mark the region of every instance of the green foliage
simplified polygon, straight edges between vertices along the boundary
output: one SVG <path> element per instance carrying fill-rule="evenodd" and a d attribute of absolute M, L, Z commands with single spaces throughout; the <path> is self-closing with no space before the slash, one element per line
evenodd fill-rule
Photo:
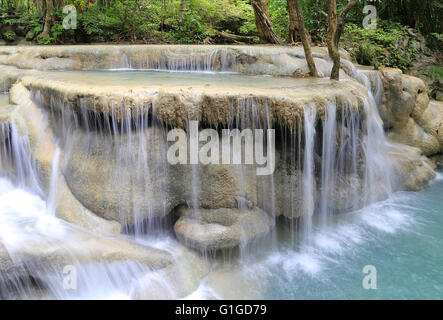
<path fill-rule="evenodd" d="M 348 24 L 345 28 L 343 37 L 344 47 L 350 52 L 352 57 L 359 63 L 365 65 L 372 65 L 376 67 L 393 67 L 405 70 L 409 67 L 411 63 L 415 58 L 418 50 L 411 45 L 411 39 L 407 31 L 408 28 L 397 23 L 379 23 L 378 29 L 365 29 L 354 24 Z"/>
<path fill-rule="evenodd" d="M 426 42 L 428 47 L 433 50 L 443 51 L 443 34 L 439 33 L 432 33 L 426 36 Z"/>
<path fill-rule="evenodd" d="M 37 37 L 40 44 L 107 42 L 115 42 L 124 41 L 148 43 L 155 42 L 198 43 L 209 37 L 217 39 L 216 31 L 224 31 L 241 35 L 256 35 L 256 30 L 253 11 L 248 0 L 185 0 L 183 6 L 181 0 L 114 0 L 109 7 L 106 1 L 68 0 L 63 4 L 74 6 L 77 10 L 77 30 L 65 30 L 62 25 L 65 16 L 62 12 L 62 6 L 56 6 L 56 11 L 53 15 L 53 24 L 51 28 L 49 37 Z M 33 31 L 37 36 L 43 31 L 45 12 L 32 6 L 28 7 L 17 2 L 14 12 L 20 18 L 11 18 L 0 20 L 0 23 L 11 25 L 24 25 L 27 31 Z"/>
<path fill-rule="evenodd" d="M 273 23 L 274 30 L 280 39 L 289 40 L 289 15 L 287 5 L 287 0 L 269 0 L 269 9 L 272 25 Z"/>
<path fill-rule="evenodd" d="M 38 41 L 38 44 L 45 45 L 51 44 L 54 40 L 52 37 L 39 37 L 37 41 Z"/>
<path fill-rule="evenodd" d="M 413 1 L 395 0 L 377 0 L 380 4 L 378 7 L 378 11 L 380 18 L 397 22 L 409 26 L 418 30 L 423 34 L 436 33 L 443 33 L 443 2 L 440 0 L 417 0 Z"/>
<path fill-rule="evenodd" d="M 256 33 L 256 29 L 253 9 L 250 5 L 249 0 L 238 0 L 234 1 L 219 1 L 217 8 L 217 15 L 212 18 L 212 27 L 218 30 L 230 32 L 235 34 L 246 35 L 253 35 Z"/>
<path fill-rule="evenodd" d="M 16 37 L 16 35 L 14 31 L 8 30 L 10 31 L 7 31 L 3 33 L 3 37 L 6 41 L 11 42 L 15 41 Z"/>
<path fill-rule="evenodd" d="M 432 67 L 431 68 L 431 72 L 434 77 L 441 79 L 443 79 L 443 69 L 442 67 L 434 66 Z"/>
<path fill-rule="evenodd" d="M 326 1 L 310 0 L 301 0 L 301 4 L 303 12 L 305 25 L 309 31 L 311 35 L 313 41 L 319 42 L 323 42 L 326 40 L 327 26 Z M 338 3 L 343 2 L 343 0 L 339 0 Z"/>
<path fill-rule="evenodd" d="M 137 43 L 166 42 L 182 43 L 221 42 L 227 41 L 217 35 L 218 30 L 240 35 L 256 37 L 257 33 L 253 10 L 249 0 L 65 0 L 54 2 L 56 9 L 49 37 L 38 40 L 44 44 L 114 42 L 127 41 Z M 443 7 L 440 0 L 407 1 L 401 0 L 360 0 L 355 8 L 349 12 L 346 21 L 356 26 L 348 30 L 360 38 L 350 43 L 359 50 L 359 59 L 368 63 L 377 55 L 382 54 L 382 58 L 375 59 L 374 64 L 407 66 L 411 52 L 407 52 L 404 60 L 395 51 L 388 47 L 388 53 L 382 53 L 380 48 L 386 43 L 393 43 L 387 35 L 377 33 L 373 35 L 358 31 L 364 18 L 363 7 L 368 4 L 376 5 L 379 15 L 384 20 L 397 21 L 425 32 L 430 47 L 436 50 L 442 49 L 441 11 Z M 11 26 L 18 36 L 24 36 L 15 28 L 20 25 L 20 30 L 32 31 L 38 36 L 42 31 L 45 20 L 45 12 L 41 0 L 36 7 L 37 1 L 7 0 L 8 10 L 1 13 L 0 24 Z M 306 27 L 315 43 L 325 43 L 327 25 L 326 18 L 326 1 L 312 0 L 300 0 Z M 288 41 L 289 31 L 289 18 L 286 0 L 268 0 L 269 11 L 272 25 L 278 36 L 284 41 Z M 63 5 L 73 5 L 77 10 L 77 30 L 66 30 L 61 26 L 65 16 L 62 12 Z M 337 0 L 340 11 L 350 0 Z M 356 43 L 363 40 L 360 46 Z M 0 1 L 0 5 L 7 2 Z M 394 31 L 399 28 L 390 28 Z"/>

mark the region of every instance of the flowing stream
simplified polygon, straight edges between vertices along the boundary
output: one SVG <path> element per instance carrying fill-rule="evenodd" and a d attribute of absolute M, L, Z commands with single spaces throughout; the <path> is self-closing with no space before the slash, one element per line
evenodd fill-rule
<path fill-rule="evenodd" d="M 381 81 L 355 71 L 354 77 L 370 89 L 361 109 L 350 100 L 343 105 L 326 102 L 324 114 L 318 114 L 314 104 L 304 104 L 302 117 L 295 119 L 293 129 L 283 124 L 279 129 L 278 151 L 280 159 L 287 159 L 287 165 L 277 174 L 263 179 L 256 189 L 262 201 L 256 201 L 276 225 L 275 230 L 249 245 L 241 237 L 240 254 L 226 250 L 222 256 L 205 252 L 199 259 L 209 265 L 209 271 L 197 281 L 191 293 L 179 289 L 177 277 L 187 280 L 194 267 L 193 258 L 187 257 L 172 230 L 170 211 L 184 205 L 189 206 L 198 218 L 207 205 L 204 171 L 198 164 L 192 164 L 190 170 L 177 173 L 167 165 L 165 137 L 168 128 L 157 118 L 155 102 L 142 106 L 133 112 L 116 105 L 106 116 L 86 105 L 73 110 L 54 95 L 48 101 L 39 90 L 32 92 L 33 99 L 53 127 L 57 139 L 48 177 L 49 187 L 46 194 L 39 184 L 28 138 L 19 133 L 13 122 L 2 122 L 0 129 L 5 140 L 0 151 L 0 242 L 17 266 L 0 272 L 0 298 L 115 299 L 149 298 L 222 299 L 370 299 L 443 298 L 443 255 L 439 249 L 443 246 L 443 217 L 440 213 L 443 178 L 441 174 L 429 188 L 420 192 L 392 192 L 390 181 L 391 170 L 386 160 L 388 146 L 377 107 L 383 95 Z M 280 93 L 290 89 L 308 91 L 312 81 L 305 79 L 294 84 L 292 79 L 217 73 L 211 74 L 212 56 L 202 65 L 197 61 L 147 61 L 143 72 L 80 71 L 45 72 L 51 79 L 98 87 L 105 81 L 107 86 L 161 87 L 165 82 L 169 91 L 184 87 L 246 90 L 253 83 L 256 88 Z M 90 260 L 89 241 L 97 241 L 91 233 L 57 218 L 56 210 L 61 188 L 60 171 L 67 180 L 84 179 L 77 185 L 69 185 L 81 198 L 84 184 L 91 183 L 85 173 L 104 172 L 94 178 L 124 186 L 116 192 L 111 184 L 95 189 L 95 198 L 83 200 L 88 206 L 109 196 L 108 207 L 99 209 L 121 223 L 123 234 L 112 238 L 168 253 L 173 259 L 173 277 L 164 269 L 156 270 L 134 260 L 107 261 L 103 259 Z M 239 102 L 239 110 L 226 126 L 230 129 L 245 128 L 251 123 L 257 128 L 267 129 L 273 126 L 269 101 L 248 97 Z M 249 210 L 253 203 L 247 196 L 248 169 L 242 165 L 233 170 L 240 179 L 238 210 Z M 76 290 L 66 290 L 64 273 L 48 260 L 54 259 L 63 266 L 65 255 L 69 256 L 77 272 Z M 377 290 L 367 290 L 362 286 L 364 266 L 374 266 L 377 271 Z M 184 186 L 168 184 L 164 177 L 187 177 Z M 32 255 L 41 248 L 55 248 L 41 260 Z M 120 63 L 125 70 L 135 68 L 124 54 Z M 179 71 L 206 71 L 206 73 L 164 72 L 160 69 Z M 231 57 L 223 56 L 222 65 L 232 65 Z M 329 80 L 319 79 L 316 84 L 327 85 Z M 278 191 L 283 180 L 287 189 Z M 217 230 L 224 230 L 225 226 L 220 223 Z M 125 202 L 130 200 L 133 205 L 128 208 Z M 69 253 L 59 254 L 60 248 Z M 198 107 L 194 115 L 199 119 Z"/>
<path fill-rule="evenodd" d="M 443 276 L 441 269 L 443 254 L 439 249 L 443 243 L 443 217 L 441 213 L 441 194 L 443 190 L 443 175 L 439 174 L 436 182 L 428 189 L 417 193 L 411 192 L 401 192 L 394 194 L 391 198 L 350 214 L 335 216 L 328 228 L 314 227 L 312 244 L 309 251 L 301 251 L 291 245 L 290 234 L 281 231 L 280 245 L 276 252 L 270 252 L 258 261 L 227 267 L 230 276 L 223 279 L 229 283 L 218 289 L 228 298 L 242 298 L 242 296 L 228 291 L 233 282 L 240 282 L 265 299 L 438 299 L 443 297 Z M 209 277 L 193 296 L 210 297 L 213 290 L 219 295 L 223 295 L 216 290 L 221 281 L 214 275 Z M 364 275 L 363 268 L 368 265 L 375 266 L 377 273 L 377 290 L 367 290 L 362 286 Z"/>
<path fill-rule="evenodd" d="M 314 227 L 310 251 L 300 251 L 292 242 L 287 228 L 281 227 L 279 231 L 279 245 L 275 251 L 263 252 L 242 262 L 223 265 L 215 263 L 212 271 L 201 283 L 198 289 L 186 298 L 199 299 L 229 298 L 233 299 L 252 298 L 281 299 L 428 299 L 443 298 L 443 275 L 441 271 L 443 255 L 439 249 L 443 244 L 443 217 L 441 213 L 441 194 L 443 190 L 443 173 L 439 176 L 429 189 L 418 192 L 402 192 L 394 194 L 390 199 L 349 214 L 335 216 L 328 228 Z M 44 201 L 28 191 L 14 187 L 7 179 L 0 179 L 0 228 L 3 241 L 12 246 L 19 246 L 27 241 L 35 242 L 42 238 L 63 238 L 65 228 L 63 223 L 50 216 Z M 147 277 L 152 276 L 150 271 L 134 264 L 117 264 L 111 265 L 82 265 L 80 273 L 86 289 L 76 295 L 70 295 L 60 286 L 54 284 L 63 283 L 59 275 L 48 276 L 46 280 L 54 285 L 55 298 L 74 298 L 123 299 L 130 298 L 131 286 Z M 374 265 L 377 270 L 377 290 L 365 290 L 362 285 L 364 275 L 362 271 L 365 265 Z M 157 245 L 167 246 L 169 240 L 165 239 Z M 34 292 L 32 297 L 42 297 Z"/>

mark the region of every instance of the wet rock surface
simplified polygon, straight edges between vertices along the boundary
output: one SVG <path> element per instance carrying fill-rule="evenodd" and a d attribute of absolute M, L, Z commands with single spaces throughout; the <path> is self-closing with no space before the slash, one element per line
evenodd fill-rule
<path fill-rule="evenodd" d="M 396 190 L 418 191 L 427 187 L 432 180 L 435 179 L 436 175 L 429 162 L 429 159 L 423 156 L 421 150 L 409 146 L 398 144 L 392 144 L 389 151 L 389 160 L 394 172 L 392 179 Z"/>
<path fill-rule="evenodd" d="M 32 156 L 38 169 L 39 181 L 43 188 L 42 193 L 48 196 L 50 185 L 50 180 L 52 169 L 52 164 L 56 150 L 56 145 L 52 130 L 49 128 L 42 111 L 35 106 L 30 99 L 30 92 L 20 85 L 16 85 L 11 91 L 10 96 L 12 102 L 18 105 L 13 114 L 14 123 L 18 125 L 20 133 L 29 137 Z M 98 232 L 108 234 L 119 234 L 121 227 L 116 221 L 108 221 L 100 218 L 81 204 L 78 199 L 74 197 L 65 180 L 65 179 L 59 171 L 57 181 L 58 198 L 55 205 L 57 215 L 64 219 L 77 225 Z"/>
<path fill-rule="evenodd" d="M 175 232 L 179 240 L 186 245 L 205 252 L 210 252 L 223 249 L 229 249 L 243 245 L 265 236 L 274 226 L 275 222 L 274 218 L 259 208 L 247 209 L 229 209 L 225 208 L 215 209 L 195 209 L 182 207 L 178 209 L 177 213 L 180 217 L 174 227 Z"/>
<path fill-rule="evenodd" d="M 62 46 L 58 47 L 0 48 L 0 79 L 5 91 L 10 90 L 10 99 L 14 106 L 5 103 L 0 114 L 2 121 L 14 121 L 21 135 L 28 136 L 45 195 L 49 190 L 51 167 L 57 147 L 61 148 L 60 167 L 57 177 L 59 196 L 56 211 L 57 216 L 83 228 L 102 234 L 118 234 L 122 228 L 140 225 L 150 219 L 166 217 L 179 208 L 179 218 L 174 227 L 178 239 L 187 246 L 200 250 L 232 249 L 263 237 L 274 227 L 275 217 L 282 215 L 290 219 L 310 216 L 319 208 L 333 212 L 343 212 L 353 210 L 371 202 L 385 199 L 389 190 L 380 174 L 373 176 L 371 188 L 367 187 L 363 150 L 367 147 L 367 117 L 379 117 L 366 111 L 370 97 L 364 84 L 372 90 L 388 135 L 393 141 L 408 145 L 391 148 L 386 165 L 394 168 L 394 190 L 421 190 L 436 176 L 432 170 L 433 163 L 438 164 L 443 145 L 443 116 L 441 104 L 430 102 L 423 82 L 391 68 L 360 74 L 349 61 L 343 60 L 342 81 L 280 77 L 302 72 L 306 69 L 304 58 L 299 48 L 180 46 L 148 46 L 109 47 L 105 46 Z M 291 145 L 279 143 L 276 152 L 276 169 L 273 175 L 261 177 L 256 174 L 257 165 L 170 165 L 166 159 L 167 131 L 172 128 L 187 129 L 190 120 L 199 120 L 202 128 L 278 128 L 280 133 L 290 131 Z M 328 173 L 335 179 L 322 181 L 322 150 L 325 146 L 324 123 L 331 105 L 336 108 L 334 123 L 339 130 L 336 141 L 330 142 L 334 155 L 342 153 L 340 166 L 353 166 L 352 170 L 336 171 L 335 167 Z M 172 71 L 225 71 L 242 73 L 237 75 L 200 75 L 151 72 L 107 72 L 102 70 L 114 68 L 165 69 Z M 314 56 L 321 72 L 326 75 L 331 65 L 325 48 L 314 48 Z M 304 131 L 307 120 L 306 110 L 317 115 L 310 132 Z M 309 133 L 312 137 L 312 160 L 304 157 Z M 303 171 L 309 161 L 313 162 L 312 177 L 307 176 Z M 123 260 L 122 249 L 105 254 Z M 66 70 L 99 69 L 103 71 L 66 71 Z M 150 296 L 142 290 L 139 297 Z M 375 194 L 365 195 L 369 189 Z M 349 74 L 359 81 L 351 80 Z"/>
<path fill-rule="evenodd" d="M 89 70 L 124 69 L 148 69 L 206 71 L 213 71 L 236 72 L 248 74 L 283 76 L 291 76 L 298 70 L 304 73 L 309 72 L 302 47 L 232 46 L 191 45 L 131 45 L 100 45 L 88 46 L 76 45 L 74 46 L 44 46 L 1 48 L 0 53 L 0 64 L 15 66 L 24 69 L 53 70 Z M 313 47 L 313 54 L 320 72 L 326 76 L 330 74 L 332 65 L 326 48 L 320 47 Z M 350 60 L 349 54 L 341 50 L 341 54 L 344 59 Z"/>
<path fill-rule="evenodd" d="M 388 135 L 392 140 L 411 146 L 419 148 L 427 156 L 437 155 L 443 151 L 443 146 L 441 136 L 443 121 L 443 106 L 437 102 L 430 102 L 425 84 L 422 80 L 403 74 L 399 69 L 382 69 L 381 72 L 383 76 L 387 97 L 385 106 L 387 111 L 383 116 L 385 127 L 389 128 Z"/>

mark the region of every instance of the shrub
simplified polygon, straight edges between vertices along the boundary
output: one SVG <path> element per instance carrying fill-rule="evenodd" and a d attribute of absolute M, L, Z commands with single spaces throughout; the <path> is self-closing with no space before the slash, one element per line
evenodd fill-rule
<path fill-rule="evenodd" d="M 426 39 L 427 45 L 430 49 L 438 51 L 443 51 L 443 34 L 437 33 L 432 33 L 428 35 L 427 34 Z"/>
<path fill-rule="evenodd" d="M 442 79 L 443 81 L 443 69 L 442 67 L 434 66 L 432 68 L 431 66 L 431 71 L 432 75 L 436 78 Z"/>
<path fill-rule="evenodd" d="M 16 39 L 16 35 L 14 31 L 9 30 L 9 31 L 4 32 L 3 35 L 4 40 L 6 40 L 8 42 L 14 42 Z"/>
<path fill-rule="evenodd" d="M 350 53 L 354 60 L 363 65 L 372 65 L 376 67 L 392 67 L 406 70 L 415 58 L 418 52 L 416 48 L 411 45 L 412 40 L 408 32 L 408 28 L 396 23 L 379 23 L 378 29 L 365 29 L 354 24 L 348 24 L 345 28 L 343 39 L 344 46 Z"/>

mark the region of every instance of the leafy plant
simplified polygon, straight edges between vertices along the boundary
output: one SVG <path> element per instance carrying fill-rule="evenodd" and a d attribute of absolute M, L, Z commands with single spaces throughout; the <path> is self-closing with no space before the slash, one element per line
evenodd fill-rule
<path fill-rule="evenodd" d="M 3 38 L 8 42 L 12 42 L 16 40 L 16 35 L 14 31 L 9 30 L 9 31 L 4 32 L 3 34 Z"/>
<path fill-rule="evenodd" d="M 38 43 L 42 45 L 46 45 L 50 44 L 55 40 L 51 37 L 39 37 L 37 41 L 38 41 Z"/>
<path fill-rule="evenodd" d="M 434 66 L 432 67 L 431 68 L 431 72 L 436 78 L 443 79 L 443 68 L 441 67 Z"/>
<path fill-rule="evenodd" d="M 365 29 L 354 24 L 349 24 L 346 26 L 343 38 L 344 46 L 350 53 L 354 60 L 363 65 L 372 65 L 377 68 L 382 66 L 389 67 L 393 67 L 405 70 L 411 65 L 417 54 L 417 49 L 412 44 L 412 39 L 408 32 L 408 28 L 397 23 L 388 23 L 379 23 L 378 29 Z"/>
<path fill-rule="evenodd" d="M 432 33 L 426 36 L 427 47 L 428 46 L 430 48 L 434 50 L 443 51 L 443 34 L 439 33 Z"/>

